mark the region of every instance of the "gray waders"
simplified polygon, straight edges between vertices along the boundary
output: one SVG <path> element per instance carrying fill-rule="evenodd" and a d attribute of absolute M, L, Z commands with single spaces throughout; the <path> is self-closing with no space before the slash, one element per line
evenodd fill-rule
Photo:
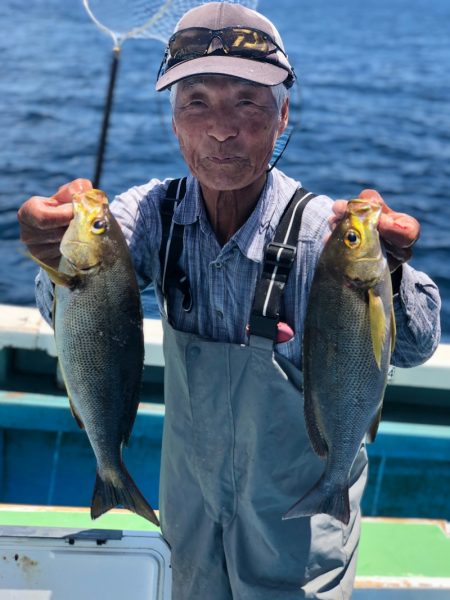
<path fill-rule="evenodd" d="M 172 550 L 173 600 L 296 600 L 302 598 L 341 600 L 350 598 L 354 580 L 360 529 L 360 503 L 367 476 L 367 455 L 362 447 L 352 469 L 350 494 L 351 516 L 348 526 L 325 514 L 283 521 L 282 516 L 322 475 L 325 463 L 313 452 L 304 423 L 301 372 L 273 349 L 274 340 L 254 333 L 259 328 L 258 319 L 250 322 L 249 345 L 216 342 L 176 330 L 163 318 L 165 366 L 165 399 L 166 405 L 161 472 L 160 503 L 162 532 Z"/>

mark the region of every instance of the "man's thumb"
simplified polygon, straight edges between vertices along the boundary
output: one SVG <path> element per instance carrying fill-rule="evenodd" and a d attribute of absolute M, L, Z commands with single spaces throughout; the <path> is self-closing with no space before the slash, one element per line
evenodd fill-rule
<path fill-rule="evenodd" d="M 53 196 L 56 200 L 61 203 L 65 203 L 72 202 L 73 195 L 77 193 L 81 193 L 89 190 L 93 187 L 91 182 L 87 179 L 78 178 L 61 186 L 58 190 Z"/>

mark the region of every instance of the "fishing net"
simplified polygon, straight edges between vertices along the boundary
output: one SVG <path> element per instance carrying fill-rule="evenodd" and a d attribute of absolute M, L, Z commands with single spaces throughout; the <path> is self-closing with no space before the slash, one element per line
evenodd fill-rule
<path fill-rule="evenodd" d="M 186 11 L 199 5 L 209 3 L 202 0 L 83 0 L 84 7 L 91 18 L 100 30 L 112 37 L 115 46 L 120 47 L 127 38 L 150 38 L 159 39 L 166 44 L 177 22 Z M 240 0 L 236 3 L 255 9 L 257 4 L 257 0 Z"/>

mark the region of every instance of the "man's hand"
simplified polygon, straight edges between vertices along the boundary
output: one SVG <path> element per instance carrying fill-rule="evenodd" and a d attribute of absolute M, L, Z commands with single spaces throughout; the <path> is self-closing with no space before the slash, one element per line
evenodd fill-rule
<path fill-rule="evenodd" d="M 392 273 L 403 263 L 410 259 L 412 254 L 412 247 L 419 237 L 420 233 L 420 224 L 416 219 L 404 213 L 399 213 L 394 211 L 388 207 L 379 193 L 375 190 L 367 189 L 361 192 L 358 197 L 382 205 L 382 213 L 378 225 L 378 229 L 385 246 L 391 271 Z M 336 223 L 343 218 L 346 210 L 347 200 L 337 200 L 333 205 L 332 209 L 334 214 L 330 219 L 330 227 L 333 228 Z"/>
<path fill-rule="evenodd" d="M 59 248 L 61 240 L 73 216 L 72 201 L 73 194 L 83 192 L 93 188 L 91 182 L 85 179 L 77 179 L 60 187 L 56 194 L 50 198 L 35 196 L 28 199 L 18 210 L 18 218 L 20 226 L 20 239 L 25 244 L 32 255 L 46 264 L 54 268 L 58 266 L 60 258 L 60 252 Z"/>

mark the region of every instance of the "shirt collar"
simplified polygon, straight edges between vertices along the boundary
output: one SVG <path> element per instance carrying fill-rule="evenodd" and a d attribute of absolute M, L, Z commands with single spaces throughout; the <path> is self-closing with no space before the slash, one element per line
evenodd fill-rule
<path fill-rule="evenodd" d="M 287 177 L 280 171 L 273 169 L 269 174 L 257 205 L 247 221 L 236 233 L 232 238 L 246 257 L 256 262 L 262 262 L 266 245 L 273 237 L 275 230 L 288 203 L 298 186 L 297 182 Z"/>
<path fill-rule="evenodd" d="M 195 223 L 200 217 L 206 217 L 205 209 L 203 204 L 200 187 L 198 181 L 193 176 L 189 175 L 186 182 L 186 193 L 185 197 L 188 198 L 188 202 L 184 201 L 179 204 L 174 213 L 173 219 L 176 224 L 187 225 Z"/>
<path fill-rule="evenodd" d="M 287 176 L 275 168 L 268 173 L 267 179 L 259 200 L 253 212 L 244 224 L 234 235 L 228 243 L 235 243 L 244 256 L 256 262 L 262 262 L 265 247 L 272 237 L 286 206 L 300 184 Z M 180 203 L 174 214 L 174 221 L 179 224 L 186 225 L 192 224 L 199 220 L 203 231 L 210 234 L 211 230 L 202 198 L 199 182 L 192 175 L 187 178 L 186 196 L 190 201 Z"/>

